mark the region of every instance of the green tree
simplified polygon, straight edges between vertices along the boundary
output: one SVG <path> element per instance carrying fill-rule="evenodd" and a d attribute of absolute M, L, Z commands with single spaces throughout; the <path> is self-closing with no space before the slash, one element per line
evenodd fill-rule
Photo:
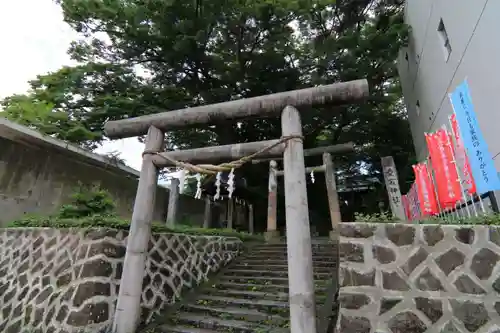
<path fill-rule="evenodd" d="M 89 148 L 95 147 L 95 140 L 99 137 L 87 128 L 82 122 L 77 119 L 73 119 L 68 113 L 61 110 L 54 109 L 54 105 L 46 100 L 40 99 L 33 95 L 14 95 L 3 100 L 1 104 L 3 109 L 0 116 L 23 125 L 36 129 L 42 133 L 60 139 L 76 143 Z"/>
<path fill-rule="evenodd" d="M 403 0 L 340 0 L 334 1 L 272 0 L 214 0 L 210 1 L 152 0 L 58 0 L 64 12 L 64 20 L 83 36 L 71 45 L 69 54 L 82 65 L 66 68 L 39 77 L 31 83 L 33 89 L 28 97 L 50 104 L 55 110 L 67 113 L 68 118 L 81 124 L 94 136 L 92 140 L 97 143 L 103 140 L 102 127 L 105 121 L 266 94 L 316 85 L 362 78 L 369 79 L 371 95 L 365 104 L 334 108 L 327 106 L 303 111 L 303 122 L 306 148 L 353 140 L 363 149 L 336 161 L 338 168 L 357 177 L 366 173 L 380 177 L 380 155 L 393 155 L 405 179 L 409 173 L 406 167 L 413 158 L 409 128 L 404 115 L 395 62 L 399 48 L 406 42 L 408 30 L 402 19 Z M 254 141 L 276 138 L 281 135 L 279 119 L 248 119 L 239 123 L 221 122 L 198 128 L 167 132 L 167 147 L 191 148 L 209 145 Z M 242 170 L 253 192 L 265 195 L 267 166 L 252 166 L 252 172 Z"/>

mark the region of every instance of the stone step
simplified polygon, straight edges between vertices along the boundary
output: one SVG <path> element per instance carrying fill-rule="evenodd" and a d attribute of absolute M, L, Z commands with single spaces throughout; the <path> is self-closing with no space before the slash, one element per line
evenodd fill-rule
<path fill-rule="evenodd" d="M 226 306 L 243 307 L 252 309 L 263 310 L 267 311 L 270 314 L 279 314 L 283 312 L 287 313 L 289 305 L 287 301 L 267 300 L 254 300 L 241 298 L 231 297 L 227 297 L 207 295 L 201 295 L 195 302 L 196 305 L 210 306 L 213 307 L 222 307 Z"/>
<path fill-rule="evenodd" d="M 288 258 L 286 254 L 278 254 L 274 255 L 262 254 L 245 254 L 238 258 L 238 262 L 245 262 L 250 260 L 263 262 L 276 261 L 281 261 L 285 263 L 288 262 Z M 318 261 L 335 262 L 336 258 L 334 255 L 313 255 L 312 259 L 313 262 Z"/>
<path fill-rule="evenodd" d="M 270 250 L 252 249 L 253 250 L 247 253 L 256 255 L 260 254 L 261 255 L 267 255 L 271 256 L 278 255 L 287 255 L 287 249 L 274 249 Z M 312 251 L 313 256 L 314 255 L 329 255 L 334 254 L 338 251 L 335 249 L 328 249 L 324 248 L 326 249 L 316 249 Z"/>
<path fill-rule="evenodd" d="M 265 244 L 267 245 L 263 245 L 257 246 L 252 248 L 252 251 L 285 251 L 288 249 L 287 245 L 275 245 Z M 314 251 L 321 251 L 325 250 L 330 251 L 338 247 L 331 244 L 322 244 L 320 245 L 313 245 L 311 249 Z"/>
<path fill-rule="evenodd" d="M 244 263 L 240 263 L 231 267 L 231 270 L 235 269 L 236 270 L 253 270 L 264 271 L 268 270 L 277 271 L 288 271 L 288 264 L 266 264 L 261 263 L 253 264 Z M 325 266 L 314 266 L 313 264 L 314 271 L 320 273 L 331 273 L 333 268 Z"/>
<path fill-rule="evenodd" d="M 176 326 L 167 325 L 163 325 L 159 327 L 154 329 L 154 333 L 214 333 L 218 332 L 210 329 L 203 329 L 190 326 L 174 325 Z"/>
<path fill-rule="evenodd" d="M 262 323 L 266 325 L 276 326 L 280 327 L 287 324 L 285 323 L 289 322 L 289 316 L 269 315 L 269 313 L 255 309 L 227 306 L 216 307 L 200 305 L 186 305 L 181 308 L 183 312 L 187 312 L 199 315 L 205 315 L 226 320 L 239 320 L 249 322 L 255 322 Z"/>
<path fill-rule="evenodd" d="M 218 296 L 222 296 L 237 297 L 247 299 L 263 299 L 276 300 L 281 301 L 288 302 L 288 292 L 272 291 L 260 291 L 257 286 L 252 290 L 225 289 L 218 289 L 212 288 L 204 291 L 205 294 L 213 295 Z"/>
<path fill-rule="evenodd" d="M 258 285 L 275 285 L 288 286 L 288 276 L 284 277 L 272 276 L 274 277 L 258 276 L 259 275 L 253 276 L 229 275 L 223 274 L 225 275 L 220 276 L 219 281 L 222 282 L 241 283 L 245 284 Z M 323 286 L 330 281 L 330 274 L 329 276 L 319 279 L 320 276 L 315 276 L 315 285 Z"/>
<path fill-rule="evenodd" d="M 262 270 L 240 269 L 236 269 L 232 268 L 224 272 L 222 276 L 245 276 L 251 279 L 256 276 L 261 277 L 268 277 L 272 278 L 277 277 L 284 277 L 288 278 L 288 271 L 278 270 Z M 314 272 L 314 278 L 320 280 L 328 279 L 331 277 L 331 273 L 318 272 Z"/>
<path fill-rule="evenodd" d="M 204 290 L 204 294 L 209 295 L 223 297 L 235 297 L 252 300 L 258 299 L 273 300 L 285 302 L 289 301 L 288 292 L 272 291 L 259 291 L 257 287 L 253 290 L 248 290 L 226 289 L 217 289 L 213 288 Z M 316 290 L 316 298 L 317 302 L 326 300 L 325 289 Z"/>
<path fill-rule="evenodd" d="M 283 292 L 288 293 L 288 288 L 289 288 L 288 284 L 280 284 L 276 285 L 270 284 L 258 284 L 244 283 L 246 282 L 240 283 L 236 282 L 224 281 L 222 280 L 213 285 L 214 289 L 224 290 L 228 289 L 235 290 L 243 290 L 241 291 L 250 290 L 266 291 L 273 292 Z"/>
<path fill-rule="evenodd" d="M 278 248 L 286 248 L 288 243 L 284 242 L 274 242 L 272 243 L 267 243 L 256 245 L 252 248 L 256 249 L 267 248 L 273 249 Z M 310 242 L 313 247 L 313 248 L 326 246 L 327 247 L 333 247 L 334 245 L 335 244 L 327 239 L 324 239 L 326 240 L 320 242 L 314 241 Z"/>
<path fill-rule="evenodd" d="M 259 248 L 253 248 L 251 252 L 252 253 L 287 253 L 289 249 L 285 247 L 281 248 L 270 248 L 263 247 Z M 311 248 L 313 254 L 314 253 L 335 253 L 335 252 L 337 248 L 333 246 L 329 247 L 330 246 L 321 246 L 319 247 L 315 247 Z"/>
<path fill-rule="evenodd" d="M 187 313 L 180 313 L 175 317 L 176 325 L 169 325 L 161 326 L 169 330 L 172 326 L 176 327 L 178 323 L 182 326 L 192 325 L 200 329 L 209 329 L 218 332 L 245 333 L 253 333 L 257 332 L 268 333 L 288 333 L 289 329 L 269 326 L 254 323 L 250 323 L 238 320 L 226 320 L 215 317 L 199 315 Z"/>
<path fill-rule="evenodd" d="M 220 281 L 228 282 L 243 283 L 254 284 L 267 285 L 265 284 L 272 285 L 284 285 L 288 286 L 288 278 L 278 277 L 267 277 L 257 276 L 251 277 L 245 276 L 225 275 L 220 276 Z"/>
<path fill-rule="evenodd" d="M 241 257 L 237 259 L 236 265 L 246 264 L 249 265 L 259 264 L 262 265 L 282 265 L 287 266 L 288 262 L 287 258 L 283 259 L 270 259 L 272 258 L 262 259 L 257 258 L 255 259 L 250 257 L 246 258 Z M 335 264 L 335 260 L 313 260 L 313 267 L 333 267 Z"/>

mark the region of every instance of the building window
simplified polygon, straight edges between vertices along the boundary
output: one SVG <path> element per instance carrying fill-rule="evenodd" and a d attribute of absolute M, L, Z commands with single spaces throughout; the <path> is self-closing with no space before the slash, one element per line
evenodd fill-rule
<path fill-rule="evenodd" d="M 444 53 L 445 61 L 449 61 L 448 60 L 451 54 L 452 50 L 449 38 L 443 21 L 441 17 L 439 22 L 438 29 L 437 29 L 442 45 Z"/>
<path fill-rule="evenodd" d="M 420 114 L 420 104 L 419 100 L 417 100 L 416 105 L 416 110 L 417 118 Z"/>

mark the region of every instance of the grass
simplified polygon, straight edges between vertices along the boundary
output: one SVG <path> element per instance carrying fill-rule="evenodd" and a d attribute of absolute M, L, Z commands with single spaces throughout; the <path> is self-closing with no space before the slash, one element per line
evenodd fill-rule
<path fill-rule="evenodd" d="M 500 214 L 490 214 L 488 215 L 481 215 L 476 217 L 466 218 L 462 217 L 458 219 L 456 216 L 450 217 L 447 219 L 436 217 L 427 218 L 427 219 L 411 221 L 411 224 L 432 224 L 455 225 L 489 225 L 500 226 Z M 380 214 L 355 214 L 355 222 L 383 223 L 408 223 L 405 221 L 401 221 L 387 213 Z"/>

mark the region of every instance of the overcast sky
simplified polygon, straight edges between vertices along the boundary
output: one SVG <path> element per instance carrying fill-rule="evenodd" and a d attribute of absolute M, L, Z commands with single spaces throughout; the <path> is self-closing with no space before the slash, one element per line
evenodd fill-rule
<path fill-rule="evenodd" d="M 73 64 L 66 52 L 71 41 L 77 38 L 76 33 L 63 21 L 61 9 L 51 0 L 0 0 L 0 44 L 2 48 L 0 55 L 0 99 L 15 93 L 25 93 L 29 87 L 28 81 L 41 74 L 56 70 L 62 66 Z M 97 150 L 98 154 L 113 151 L 119 151 L 128 165 L 136 169 L 140 169 L 143 146 L 136 138 L 109 142 Z"/>

